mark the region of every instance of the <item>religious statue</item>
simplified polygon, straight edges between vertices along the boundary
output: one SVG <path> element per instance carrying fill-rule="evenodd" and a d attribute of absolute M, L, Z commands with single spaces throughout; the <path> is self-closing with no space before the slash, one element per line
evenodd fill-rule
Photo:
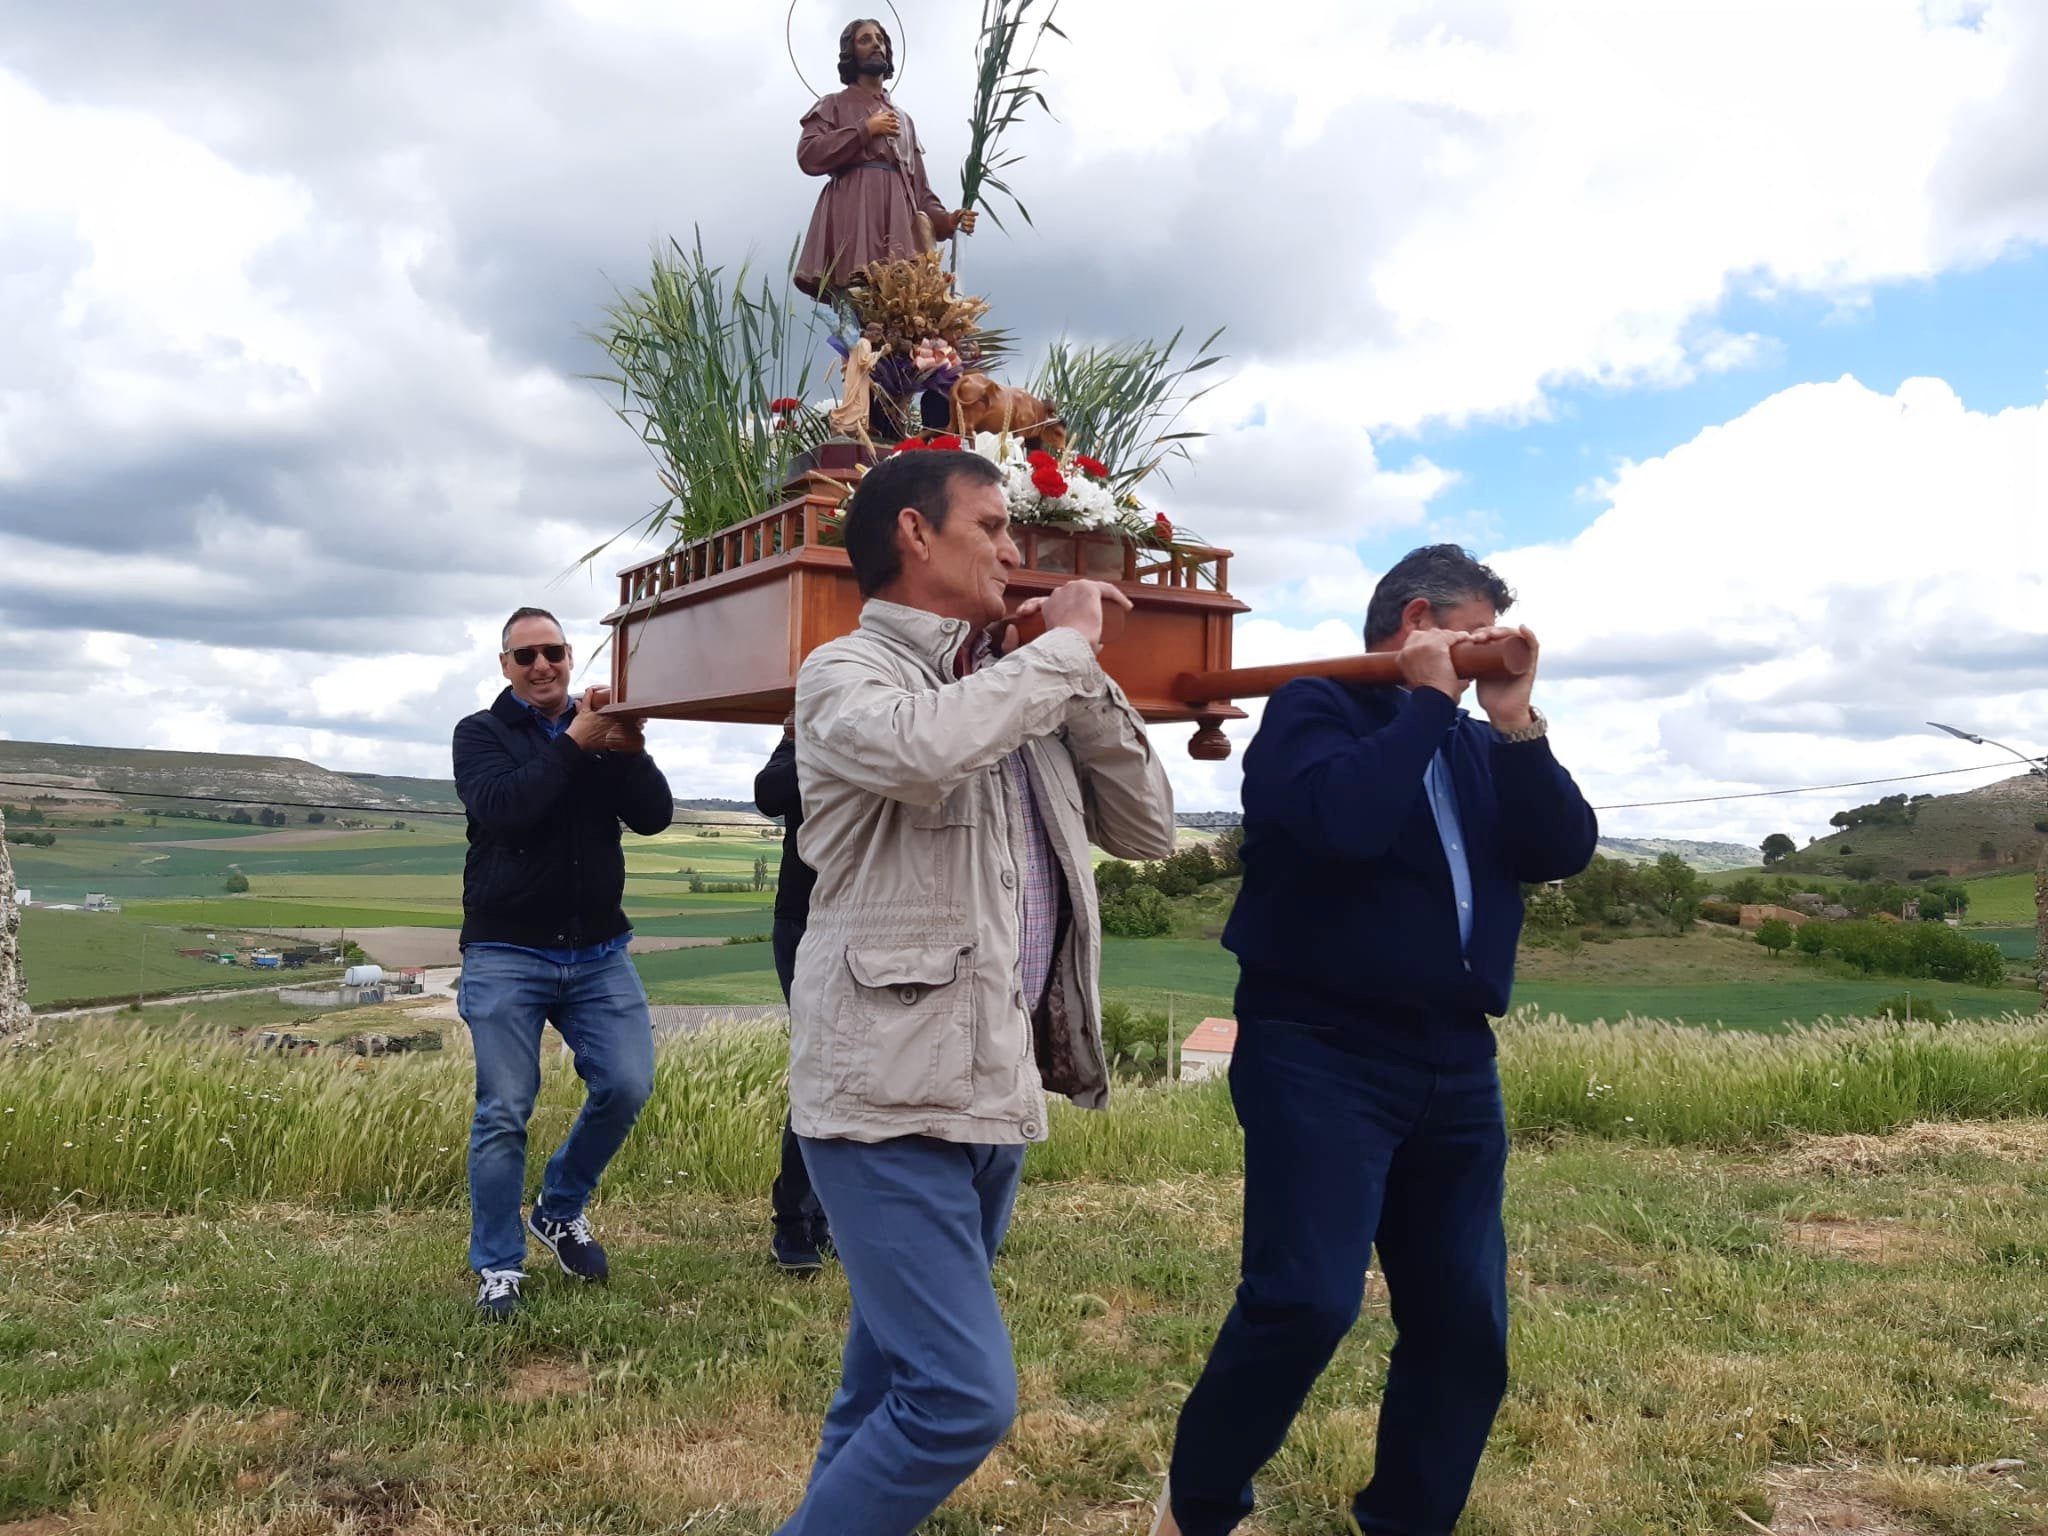
<path fill-rule="evenodd" d="M 885 83 L 895 72 L 892 38 L 878 20 L 857 18 L 841 32 L 838 71 L 844 90 L 822 98 L 804 117 L 796 158 L 804 174 L 829 178 L 820 194 L 797 265 L 795 284 L 805 294 L 825 301 L 870 261 L 918 257 L 958 233 L 972 233 L 977 215 L 971 210 L 948 211 L 930 188 L 913 122 L 889 98 Z"/>

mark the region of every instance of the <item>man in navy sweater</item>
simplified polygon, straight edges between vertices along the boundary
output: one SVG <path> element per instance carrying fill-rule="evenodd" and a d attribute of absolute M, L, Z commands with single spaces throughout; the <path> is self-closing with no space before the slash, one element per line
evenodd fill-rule
<path fill-rule="evenodd" d="M 1397 653 L 1404 685 L 1361 689 L 1322 679 L 1296 680 L 1273 695 L 1244 763 L 1244 884 L 1223 939 L 1241 962 L 1231 1094 L 1246 1137 L 1242 1285 L 1181 1418 L 1154 1536 L 1221 1536 L 1252 1510 L 1252 1476 L 1278 1449 L 1304 1398 L 1357 1317 L 1375 1244 L 1397 1331 L 1380 1412 L 1375 1475 L 1351 1507 L 1360 1530 L 1392 1536 L 1447 1536 L 1460 1515 L 1507 1381 L 1506 1253 L 1502 1208 L 1508 1139 L 1489 1017 L 1507 1011 L 1523 911 L 1521 885 L 1571 876 L 1590 862 L 1598 833 L 1593 812 L 1548 747 L 1546 721 L 1529 703 L 1535 672 L 1475 685 L 1485 723 L 1457 708 L 1467 686 L 1452 670 L 1450 645 L 1517 634 L 1496 624 L 1514 596 L 1489 568 L 1451 544 L 1412 551 L 1379 582 L 1365 620 L 1367 649 Z"/>
<path fill-rule="evenodd" d="M 472 1214 L 470 1264 L 481 1280 L 475 1306 L 487 1319 L 506 1320 L 519 1312 L 528 1234 L 542 1242 L 566 1274 L 593 1282 L 608 1278 L 608 1259 L 583 1210 L 652 1090 L 654 1047 L 645 992 L 626 951 L 632 932 L 621 905 L 625 873 L 620 823 L 647 837 L 667 829 L 673 816 L 672 790 L 648 753 L 639 722 L 603 716 L 610 689 L 593 686 L 579 703 L 569 697 L 574 655 L 556 619 L 544 610 L 522 606 L 502 631 L 500 663 L 507 685 L 490 707 L 458 722 L 453 735 L 454 780 L 468 817 L 458 1009 L 473 1037 L 477 1098 L 468 1159 Z M 528 1126 L 540 1087 L 543 1030 L 551 1022 L 569 1047 L 588 1096 L 572 1128 L 547 1163 L 538 1199 L 522 1228 Z"/>

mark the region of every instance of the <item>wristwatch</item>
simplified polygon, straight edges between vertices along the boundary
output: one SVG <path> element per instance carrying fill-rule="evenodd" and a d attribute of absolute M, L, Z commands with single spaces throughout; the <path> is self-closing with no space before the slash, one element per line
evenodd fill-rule
<path fill-rule="evenodd" d="M 1532 706 L 1530 711 L 1531 719 L 1529 724 L 1512 731 L 1504 731 L 1499 733 L 1504 744 L 1520 744 L 1535 741 L 1547 735 L 1547 720 L 1543 714 Z"/>

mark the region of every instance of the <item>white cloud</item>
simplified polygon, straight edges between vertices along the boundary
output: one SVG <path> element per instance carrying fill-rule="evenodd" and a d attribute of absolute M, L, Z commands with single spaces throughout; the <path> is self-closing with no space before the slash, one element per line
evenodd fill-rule
<path fill-rule="evenodd" d="M 1923 721 L 1941 717 L 2038 752 L 2048 748 L 2039 722 L 2048 718 L 2048 405 L 1989 414 L 1967 411 L 1942 381 L 1916 378 L 1887 396 L 1849 379 L 1787 390 L 1658 458 L 1624 467 L 1603 492 L 1604 511 L 1576 538 L 1486 556 L 1520 594 L 1512 615 L 1543 639 L 1539 701 L 1555 721 L 1554 746 L 1595 803 L 1618 805 L 1945 770 L 1997 757 L 1929 731 Z M 1610 812 L 1610 832 L 1755 840 L 1776 829 L 1812 834 L 1859 791 Z M 1331 619 L 1307 628 L 1255 617 L 1239 622 L 1235 661 L 1242 666 L 1353 653 L 1360 647 L 1355 626 Z M 1192 809 L 1235 804 L 1238 765 L 1183 764 L 1176 728 L 1162 728 L 1182 803 Z M 1976 775 L 1928 782 L 1944 792 L 2009 776 L 2011 762 Z M 1255 720 L 1227 730 L 1241 751 Z"/>
<path fill-rule="evenodd" d="M 1523 617 L 1545 638 L 1543 665 L 1562 749 L 1598 800 L 1635 801 L 1932 771 L 1986 758 L 1926 729 L 1925 719 L 1962 717 L 1987 734 L 2028 738 L 2048 712 L 2048 406 L 1975 414 L 1940 380 L 1912 379 L 1888 396 L 1849 379 L 1787 390 L 1657 459 L 1626 467 L 1610 485 L 1608 510 L 1569 542 L 1504 551 L 1495 563 L 1525 597 Z M 1631 830 L 1814 828 L 1841 802 L 1839 796 L 1628 813 Z"/>

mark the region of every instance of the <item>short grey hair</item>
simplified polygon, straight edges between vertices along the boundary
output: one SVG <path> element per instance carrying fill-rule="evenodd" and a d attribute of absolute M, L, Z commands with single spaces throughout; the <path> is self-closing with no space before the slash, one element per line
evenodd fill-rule
<path fill-rule="evenodd" d="M 1459 545 L 1446 543 L 1418 548 L 1405 555 L 1380 580 L 1371 599 L 1365 620 L 1364 639 L 1368 648 L 1380 644 L 1400 632 L 1403 612 L 1414 599 L 1426 599 L 1439 617 L 1448 609 L 1477 598 L 1489 602 L 1498 614 L 1505 613 L 1515 602 L 1515 595 L 1501 577 Z"/>
<path fill-rule="evenodd" d="M 501 631 L 501 653 L 509 647 L 510 630 L 522 620 L 532 618 L 544 619 L 554 624 L 564 644 L 568 644 L 566 633 L 556 616 L 544 609 L 530 606 L 522 606 L 514 611 L 506 621 Z"/>

